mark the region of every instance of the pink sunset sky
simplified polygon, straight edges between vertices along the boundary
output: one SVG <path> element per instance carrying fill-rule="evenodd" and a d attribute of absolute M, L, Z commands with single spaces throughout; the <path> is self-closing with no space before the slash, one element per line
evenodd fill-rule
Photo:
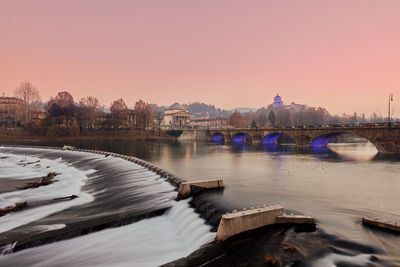
<path fill-rule="evenodd" d="M 370 114 L 378 109 L 385 117 L 389 92 L 394 94 L 395 117 L 400 117 L 400 1 L 339 0 L 331 1 L 257 1 L 213 0 L 191 1 L 187 0 L 99 1 L 72 0 L 66 1 L 26 1 L 2 0 L 0 4 L 0 90 L 7 95 L 12 95 L 15 88 L 21 81 L 29 80 L 40 90 L 43 100 L 47 100 L 58 92 L 68 90 L 76 100 L 88 95 L 97 96 L 101 102 L 108 106 L 115 98 L 124 98 L 129 107 L 140 99 L 161 105 L 169 105 L 175 102 L 187 103 L 198 101 L 228 109 L 236 107 L 260 107 L 269 105 L 278 92 L 286 103 L 292 102 L 325 107 L 333 114 L 350 113 L 356 112 Z"/>

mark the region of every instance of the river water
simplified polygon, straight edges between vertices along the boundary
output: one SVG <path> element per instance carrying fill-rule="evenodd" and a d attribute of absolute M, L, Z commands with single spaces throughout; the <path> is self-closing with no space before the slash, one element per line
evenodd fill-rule
<path fill-rule="evenodd" d="M 313 258 L 314 266 L 331 266 L 349 260 L 353 264 L 357 263 L 361 266 L 371 264 L 370 256 L 374 255 L 384 261 L 386 265 L 400 265 L 400 236 L 392 233 L 365 227 L 361 221 L 363 216 L 373 216 L 400 220 L 400 161 L 398 157 L 378 154 L 374 146 L 369 143 L 347 144 L 330 144 L 328 149 L 299 149 L 292 145 L 232 144 L 220 144 L 194 141 L 186 142 L 164 142 L 152 141 L 144 142 L 120 140 L 82 141 L 69 143 L 78 147 L 110 151 L 142 158 L 186 180 L 196 180 L 220 178 L 224 180 L 226 187 L 223 193 L 207 194 L 208 200 L 224 211 L 238 210 L 265 205 L 282 204 L 285 208 L 306 213 L 315 217 L 318 223 L 317 228 L 336 240 L 342 240 L 341 246 L 336 242 L 333 249 L 323 257 Z M 349 244 L 354 244 L 357 249 L 348 255 L 339 253 L 349 248 Z"/>

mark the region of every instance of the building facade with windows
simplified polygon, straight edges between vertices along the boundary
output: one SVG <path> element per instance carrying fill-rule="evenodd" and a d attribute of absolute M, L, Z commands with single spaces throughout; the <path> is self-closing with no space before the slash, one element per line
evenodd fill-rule
<path fill-rule="evenodd" d="M 191 122 L 191 116 L 190 112 L 179 104 L 175 103 L 165 110 L 164 113 L 163 125 L 167 127 L 186 127 L 190 126 Z"/>
<path fill-rule="evenodd" d="M 15 127 L 19 127 L 23 124 L 25 120 L 25 116 L 28 110 L 28 105 L 24 100 L 14 97 L 6 97 L 2 96 L 4 97 L 0 97 L 0 127 L 5 127 L 10 128 Z"/>

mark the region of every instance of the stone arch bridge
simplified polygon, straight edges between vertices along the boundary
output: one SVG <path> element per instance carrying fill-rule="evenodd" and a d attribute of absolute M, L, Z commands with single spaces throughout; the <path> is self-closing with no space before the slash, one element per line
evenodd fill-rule
<path fill-rule="evenodd" d="M 283 135 L 290 137 L 295 142 L 297 146 L 326 146 L 333 137 L 345 134 L 350 134 L 367 139 L 376 146 L 379 152 L 386 153 L 393 153 L 400 154 L 400 127 L 374 126 L 352 127 L 327 127 L 305 128 L 260 128 L 256 129 L 252 128 L 237 128 L 227 129 L 183 130 L 186 131 L 194 131 L 190 134 L 193 136 L 202 136 L 217 141 L 222 141 L 233 142 L 237 141 L 256 142 L 261 142 L 269 144 L 276 143 L 279 138 Z"/>

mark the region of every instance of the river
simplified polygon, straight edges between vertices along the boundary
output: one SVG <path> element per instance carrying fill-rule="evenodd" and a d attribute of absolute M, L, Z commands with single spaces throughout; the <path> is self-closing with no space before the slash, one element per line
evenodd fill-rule
<path fill-rule="evenodd" d="M 208 194 L 207 199 L 224 211 L 238 210 L 280 203 L 287 209 L 303 212 L 313 216 L 318 220 L 317 228 L 332 239 L 341 240 L 364 248 L 352 252 L 353 260 L 363 265 L 370 262 L 361 257 L 366 254 L 377 256 L 388 264 L 400 265 L 400 236 L 389 232 L 373 229 L 363 226 L 361 221 L 363 216 L 372 216 L 400 219 L 400 157 L 377 154 L 374 146 L 369 143 L 345 144 L 331 144 L 326 149 L 299 149 L 292 145 L 232 144 L 220 144 L 208 142 L 192 141 L 186 142 L 107 140 L 83 142 L 77 141 L 70 144 L 77 147 L 104 150 L 135 156 L 148 161 L 186 180 L 196 180 L 220 178 L 224 180 L 226 187 L 223 193 Z M 323 266 L 343 261 L 339 252 L 349 249 L 348 245 L 337 245 L 332 242 L 334 249 L 325 254 Z"/>

